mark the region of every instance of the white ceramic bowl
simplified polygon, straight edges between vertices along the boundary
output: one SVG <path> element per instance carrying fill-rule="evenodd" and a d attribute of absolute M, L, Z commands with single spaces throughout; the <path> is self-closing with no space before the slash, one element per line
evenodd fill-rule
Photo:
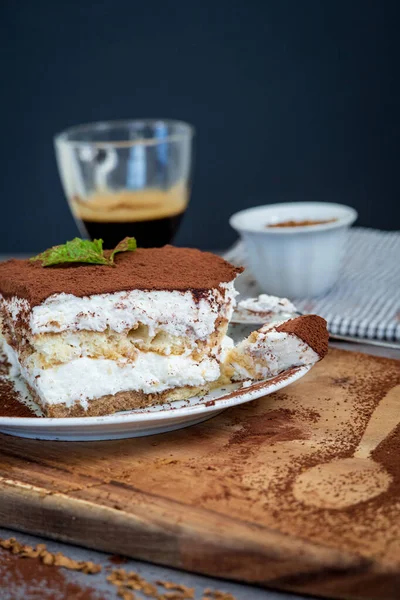
<path fill-rule="evenodd" d="M 230 223 L 243 239 L 249 266 L 262 289 L 269 294 L 292 298 L 311 297 L 321 295 L 329 291 L 337 281 L 345 250 L 347 231 L 357 217 L 357 213 L 353 208 L 335 203 L 313 202 L 294 202 L 255 207 L 238 212 L 230 218 Z M 318 225 L 270 228 L 265 226 L 291 220 L 296 221 L 314 220 L 323 221 L 335 218 L 335 221 Z"/>

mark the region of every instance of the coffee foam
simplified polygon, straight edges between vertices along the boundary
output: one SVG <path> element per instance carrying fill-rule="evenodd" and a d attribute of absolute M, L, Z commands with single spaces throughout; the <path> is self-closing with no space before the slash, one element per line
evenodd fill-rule
<path fill-rule="evenodd" d="M 188 203 L 189 192 L 186 186 L 182 184 L 178 184 L 167 190 L 152 188 L 138 190 L 98 191 L 85 198 L 75 196 L 70 200 L 72 209 L 76 217 L 85 221 L 106 222 L 133 222 L 159 219 L 172 217 L 184 212 Z"/>

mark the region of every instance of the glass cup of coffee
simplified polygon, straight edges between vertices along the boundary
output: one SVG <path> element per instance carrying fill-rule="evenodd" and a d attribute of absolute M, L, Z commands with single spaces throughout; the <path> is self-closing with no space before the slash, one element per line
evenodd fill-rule
<path fill-rule="evenodd" d="M 100 122 L 72 127 L 57 135 L 54 140 L 58 167 L 64 190 L 74 217 L 82 235 L 94 239 L 103 238 L 105 248 L 112 248 L 126 236 L 135 237 L 139 247 L 159 247 L 171 242 L 179 226 L 188 204 L 191 184 L 193 127 L 185 122 L 154 119 Z"/>

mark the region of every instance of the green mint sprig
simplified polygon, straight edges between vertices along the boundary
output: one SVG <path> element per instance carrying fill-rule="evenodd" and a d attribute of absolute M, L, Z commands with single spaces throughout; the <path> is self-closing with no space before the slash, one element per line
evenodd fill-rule
<path fill-rule="evenodd" d="M 117 245 L 108 257 L 104 255 L 103 244 L 103 240 L 99 239 L 93 241 L 76 238 L 61 245 L 53 247 L 30 259 L 32 261 L 41 261 L 43 267 L 66 263 L 82 263 L 115 266 L 114 258 L 116 254 L 120 252 L 135 251 L 137 247 L 135 238 L 126 237 Z"/>

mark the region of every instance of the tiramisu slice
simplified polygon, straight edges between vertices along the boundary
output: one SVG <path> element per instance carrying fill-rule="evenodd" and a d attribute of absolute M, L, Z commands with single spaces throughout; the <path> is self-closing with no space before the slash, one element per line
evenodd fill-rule
<path fill-rule="evenodd" d="M 270 378 L 291 367 L 307 365 L 312 365 L 323 358 L 326 354 L 328 349 L 328 333 L 325 320 L 317 315 L 306 315 L 277 323 L 264 325 L 257 331 L 252 332 L 250 336 L 228 351 L 224 364 L 224 373 L 227 379 L 236 380 L 252 379 L 259 380 Z"/>
<path fill-rule="evenodd" d="M 144 249 L 116 254 L 114 266 L 101 259 L 104 264 L 67 263 L 62 260 L 77 260 L 74 251 L 68 252 L 61 245 L 55 254 L 53 248 L 45 253 L 47 261 L 11 260 L 0 265 L 0 302 L 2 339 L 4 351 L 15 372 L 20 372 L 46 416 L 59 417 L 85 415 L 100 415 L 188 397 L 204 391 L 219 378 L 222 344 L 233 309 L 235 293 L 233 282 L 240 270 L 219 257 L 196 250 L 171 247 Z M 92 262 L 96 262 L 98 247 L 93 250 Z M 59 264 L 51 266 L 53 256 Z"/>

